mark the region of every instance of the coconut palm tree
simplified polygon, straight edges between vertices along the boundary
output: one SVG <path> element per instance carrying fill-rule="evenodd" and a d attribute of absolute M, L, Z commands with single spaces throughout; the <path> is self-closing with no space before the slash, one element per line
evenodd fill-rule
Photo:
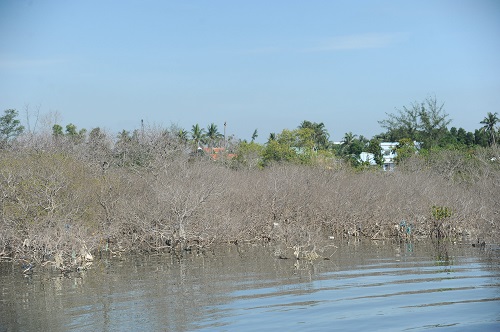
<path fill-rule="evenodd" d="M 188 138 L 188 133 L 187 131 L 183 129 L 179 129 L 177 133 L 177 136 L 180 141 L 184 143 L 185 142 L 187 142 Z"/>
<path fill-rule="evenodd" d="M 488 142 L 490 146 L 494 146 L 496 143 L 496 133 L 495 128 L 496 124 L 499 120 L 498 115 L 497 117 L 497 112 L 494 113 L 488 112 L 486 117 L 480 123 L 484 125 L 480 130 L 488 134 Z"/>
<path fill-rule="evenodd" d="M 349 133 L 345 133 L 342 143 L 342 144 L 344 147 L 348 147 L 353 144 L 353 142 L 357 135 L 356 135 L 351 132 L 347 132 Z"/>
<path fill-rule="evenodd" d="M 217 125 L 216 125 L 213 123 L 211 123 L 211 124 L 207 126 L 206 138 L 208 139 L 209 145 L 210 147 L 214 147 L 222 137 L 222 136 L 218 131 Z"/>
<path fill-rule="evenodd" d="M 205 134 L 205 130 L 198 125 L 200 124 L 196 124 L 192 126 L 191 133 L 191 137 L 196 146 L 196 147 L 200 147 L 200 144 L 204 143 L 206 135 Z"/>
<path fill-rule="evenodd" d="M 258 134 L 257 129 L 255 129 L 251 137 L 251 140 L 253 143 L 258 136 Z"/>
<path fill-rule="evenodd" d="M 354 158 L 359 155 L 362 151 L 364 146 L 363 139 L 364 139 L 361 135 L 359 139 L 356 135 L 351 132 L 349 132 L 344 135 L 343 141 L 340 147 L 340 151 L 341 155 L 350 157 Z"/>
<path fill-rule="evenodd" d="M 268 143 L 272 141 L 275 141 L 276 139 L 276 135 L 275 133 L 271 133 L 269 134 Z"/>
<path fill-rule="evenodd" d="M 298 129 L 306 129 L 308 128 L 313 130 L 314 132 L 314 137 L 313 137 L 316 148 L 321 149 L 327 149 L 329 144 L 329 135 L 327 130 L 322 122 L 320 123 L 311 122 L 306 120 L 305 120 L 299 125 Z"/>

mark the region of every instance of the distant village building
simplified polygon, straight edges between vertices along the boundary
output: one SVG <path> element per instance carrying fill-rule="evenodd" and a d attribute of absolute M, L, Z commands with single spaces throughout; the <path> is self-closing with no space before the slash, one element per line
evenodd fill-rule
<path fill-rule="evenodd" d="M 383 160 L 383 168 L 385 171 L 389 171 L 394 169 L 395 163 L 395 159 L 397 155 L 396 151 L 396 147 L 400 144 L 397 142 L 384 142 L 380 143 Z"/>
<path fill-rule="evenodd" d="M 226 153 L 226 149 L 222 147 L 206 147 L 202 150 L 210 156 L 212 160 L 218 160 L 222 157 L 229 160 L 237 157 L 237 155 L 232 153 Z"/>
<path fill-rule="evenodd" d="M 383 171 L 389 171 L 394 170 L 395 166 L 395 159 L 397 156 L 396 149 L 399 144 L 398 142 L 380 142 L 382 156 L 383 160 Z M 374 159 L 374 155 L 372 153 L 362 152 L 359 158 L 361 162 L 367 162 L 371 165 L 377 165 Z M 418 152 L 421 146 L 421 142 L 414 142 L 416 148 Z"/>
<path fill-rule="evenodd" d="M 381 142 L 380 144 L 383 161 L 383 165 L 382 166 L 384 171 L 389 171 L 394 170 L 395 166 L 395 159 L 397 156 L 396 149 L 400 142 Z M 376 163 L 374 154 L 366 152 L 361 152 L 358 158 L 359 162 L 368 163 L 369 165 L 376 166 Z M 414 144 L 417 151 L 421 149 L 421 142 L 414 141 Z M 344 141 L 334 141 L 333 144 L 336 145 L 342 145 Z"/>
<path fill-rule="evenodd" d="M 360 161 L 364 163 L 368 163 L 373 166 L 377 165 L 376 163 L 374 154 L 366 152 L 361 152 L 359 158 Z"/>
<path fill-rule="evenodd" d="M 395 159 L 397 155 L 395 150 L 399 143 L 397 142 L 382 142 L 380 144 L 381 148 L 381 152 L 383 160 L 383 167 L 384 171 L 389 171 L 394 169 L 395 165 Z M 376 166 L 376 163 L 374 154 L 366 152 L 361 152 L 359 156 L 359 161 L 364 163 L 368 163 L 369 165 Z"/>

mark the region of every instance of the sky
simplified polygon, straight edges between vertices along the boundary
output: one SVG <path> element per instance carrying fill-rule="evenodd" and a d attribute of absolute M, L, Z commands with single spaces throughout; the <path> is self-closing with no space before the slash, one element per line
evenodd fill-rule
<path fill-rule="evenodd" d="M 173 125 L 189 130 L 195 124 L 205 127 L 214 122 L 222 133 L 226 121 L 228 134 L 248 141 L 256 128 L 259 134 L 257 141 L 265 142 L 271 132 L 297 128 L 303 120 L 324 123 L 332 141 L 340 141 L 347 131 L 369 138 L 384 131 L 377 122 L 387 118 L 387 114 L 434 96 L 453 120 L 450 125 L 470 131 L 477 129 L 488 112 L 500 112 L 500 0 L 337 1 L 331 0 L 239 0 L 136 0 L 81 0 L 0 0 L 0 111 L 16 108 L 22 121 L 28 123 L 31 130 L 41 130 L 52 121 L 64 125 L 72 122 L 80 129 L 104 128 L 114 135 L 124 129 L 130 131 L 141 127 L 141 119 L 147 127 L 169 127 Z"/>

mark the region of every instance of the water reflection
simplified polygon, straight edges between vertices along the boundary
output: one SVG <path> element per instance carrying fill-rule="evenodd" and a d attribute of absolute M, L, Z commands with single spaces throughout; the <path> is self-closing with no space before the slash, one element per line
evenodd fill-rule
<path fill-rule="evenodd" d="M 0 264 L 0 330 L 101 331 L 143 330 L 154 331 L 188 331 L 195 330 L 240 331 L 280 329 L 285 330 L 344 330 L 365 328 L 369 330 L 421 330 L 445 326 L 460 329 L 498 330 L 500 322 L 500 251 L 430 243 L 402 244 L 357 242 L 338 246 L 330 260 L 318 260 L 314 262 L 279 259 L 273 254 L 276 248 L 256 246 L 234 246 L 209 252 L 203 255 L 187 254 L 181 260 L 169 255 L 141 257 L 136 256 L 121 260 L 114 259 L 97 261 L 91 270 L 64 276 L 35 273 L 24 278 L 18 265 Z"/>

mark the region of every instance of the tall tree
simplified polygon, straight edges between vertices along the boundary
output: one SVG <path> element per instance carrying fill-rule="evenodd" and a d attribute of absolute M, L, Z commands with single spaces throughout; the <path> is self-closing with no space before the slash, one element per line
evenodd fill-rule
<path fill-rule="evenodd" d="M 71 124 L 66 125 L 66 135 L 73 137 L 78 135 L 77 128 L 74 124 L 70 123 Z"/>
<path fill-rule="evenodd" d="M 400 163 L 405 160 L 416 154 L 417 150 L 417 148 L 415 145 L 414 141 L 408 138 L 404 138 L 399 141 L 397 146 L 395 150 L 396 154 L 396 157 L 394 158 L 395 162 L 399 164 Z"/>
<path fill-rule="evenodd" d="M 16 119 L 18 115 L 17 111 L 13 109 L 8 109 L 4 111 L 4 115 L 0 119 L 0 144 L 4 145 L 5 144 L 12 139 L 22 134 L 25 128 L 21 125 L 20 120 Z"/>
<path fill-rule="evenodd" d="M 237 163 L 236 167 L 254 168 L 258 166 L 263 166 L 262 161 L 262 156 L 265 146 L 254 142 L 249 143 L 245 141 L 241 141 L 237 146 L 236 155 L 236 159 Z"/>
<path fill-rule="evenodd" d="M 484 147 L 487 147 L 488 145 L 488 137 L 485 131 L 480 129 L 476 129 L 474 132 L 474 144 L 477 145 Z"/>
<path fill-rule="evenodd" d="M 358 138 L 357 140 L 357 135 L 356 135 L 351 132 L 347 132 L 349 133 L 345 133 L 341 144 L 338 149 L 337 153 L 342 156 L 348 158 L 353 157 L 354 159 L 361 153 L 363 149 L 362 143 Z"/>
<path fill-rule="evenodd" d="M 425 148 L 430 148 L 440 144 L 442 138 L 446 136 L 447 132 L 447 127 L 452 120 L 447 117 L 449 116 L 444 110 L 444 104 L 438 104 L 436 97 L 429 97 L 420 103 L 412 103 L 409 108 L 405 106 L 401 109 L 397 109 L 397 113 L 387 114 L 388 118 L 379 122 L 380 125 L 388 131 L 389 136 L 393 140 L 399 140 L 406 138 L 415 141 L 423 142 Z"/>
<path fill-rule="evenodd" d="M 219 141 L 222 137 L 222 136 L 219 132 L 216 124 L 212 123 L 211 124 L 207 126 L 206 137 L 208 140 L 209 146 L 212 147 L 217 146 Z"/>
<path fill-rule="evenodd" d="M 358 136 L 352 133 L 353 132 L 349 132 L 344 135 L 342 143 L 338 148 L 337 153 L 345 160 L 351 164 L 351 166 L 359 166 L 359 156 L 365 147 L 364 139 L 361 135 L 360 139 L 356 137 Z"/>
<path fill-rule="evenodd" d="M 465 143 L 467 146 L 471 146 L 474 145 L 474 134 L 471 132 L 467 132 L 465 138 Z"/>
<path fill-rule="evenodd" d="M 496 143 L 496 129 L 495 127 L 499 119 L 497 115 L 497 112 L 494 113 L 488 112 L 487 115 L 480 123 L 484 125 L 480 130 L 488 135 L 488 142 L 489 146 L 494 146 Z"/>
<path fill-rule="evenodd" d="M 59 137 L 63 136 L 63 128 L 62 126 L 58 124 L 54 124 L 52 128 L 52 132 L 54 137 Z"/>
<path fill-rule="evenodd" d="M 272 141 L 276 140 L 276 133 L 270 133 L 268 139 L 268 143 Z"/>
<path fill-rule="evenodd" d="M 191 137 L 196 146 L 196 147 L 200 147 L 200 144 L 204 143 L 205 137 L 205 130 L 198 125 L 200 124 L 196 124 L 192 126 L 191 133 Z"/>
<path fill-rule="evenodd" d="M 188 132 L 183 129 L 179 129 L 177 132 L 177 136 L 180 141 L 184 143 L 185 142 L 187 142 L 188 138 Z"/>
<path fill-rule="evenodd" d="M 258 136 L 258 134 L 257 129 L 255 129 L 251 137 L 251 142 L 254 142 L 255 140 Z"/>
<path fill-rule="evenodd" d="M 419 125 L 419 119 L 420 105 L 416 103 L 412 103 L 409 107 L 403 106 L 403 109 L 396 109 L 397 113 L 385 113 L 389 117 L 384 120 L 378 121 L 382 128 L 385 128 L 392 140 L 397 140 L 403 138 L 409 138 L 413 140 L 417 140 Z"/>
<path fill-rule="evenodd" d="M 84 128 L 83 128 L 78 131 L 77 130 L 77 126 L 71 123 L 67 125 L 66 126 L 66 136 L 67 136 L 74 140 L 74 142 L 80 143 L 85 137 L 87 130 Z"/>
<path fill-rule="evenodd" d="M 428 148 L 439 145 L 440 141 L 446 134 L 447 130 L 447 126 L 451 123 L 451 119 L 448 119 L 448 114 L 444 110 L 444 103 L 438 104 L 436 97 L 431 97 L 422 102 L 419 114 L 420 120 L 420 128 L 423 135 L 421 135 L 420 139 L 424 144 Z"/>
<path fill-rule="evenodd" d="M 367 148 L 367 152 L 372 153 L 374 156 L 374 161 L 375 161 L 377 165 L 382 166 L 384 161 L 383 159 L 381 146 L 379 140 L 375 138 L 374 138 L 370 140 Z"/>
<path fill-rule="evenodd" d="M 316 149 L 326 150 L 328 148 L 329 144 L 329 135 L 327 130 L 322 122 L 320 123 L 311 122 L 306 120 L 305 120 L 299 125 L 298 129 L 312 129 L 314 133 L 313 135 L 313 139 L 315 143 L 316 147 Z"/>
<path fill-rule="evenodd" d="M 273 162 L 289 162 L 297 160 L 297 154 L 295 150 L 287 144 L 284 144 L 279 141 L 279 136 L 277 139 L 269 140 L 262 152 L 262 159 L 263 165 L 267 165 Z"/>
<path fill-rule="evenodd" d="M 467 133 L 464 128 L 460 127 L 457 131 L 456 137 L 458 142 L 462 144 L 467 144 Z"/>
<path fill-rule="evenodd" d="M 351 132 L 347 132 L 349 133 L 345 133 L 341 146 L 342 151 L 343 151 L 347 154 L 348 154 L 351 146 L 354 142 L 355 139 L 357 135 L 356 135 Z"/>

